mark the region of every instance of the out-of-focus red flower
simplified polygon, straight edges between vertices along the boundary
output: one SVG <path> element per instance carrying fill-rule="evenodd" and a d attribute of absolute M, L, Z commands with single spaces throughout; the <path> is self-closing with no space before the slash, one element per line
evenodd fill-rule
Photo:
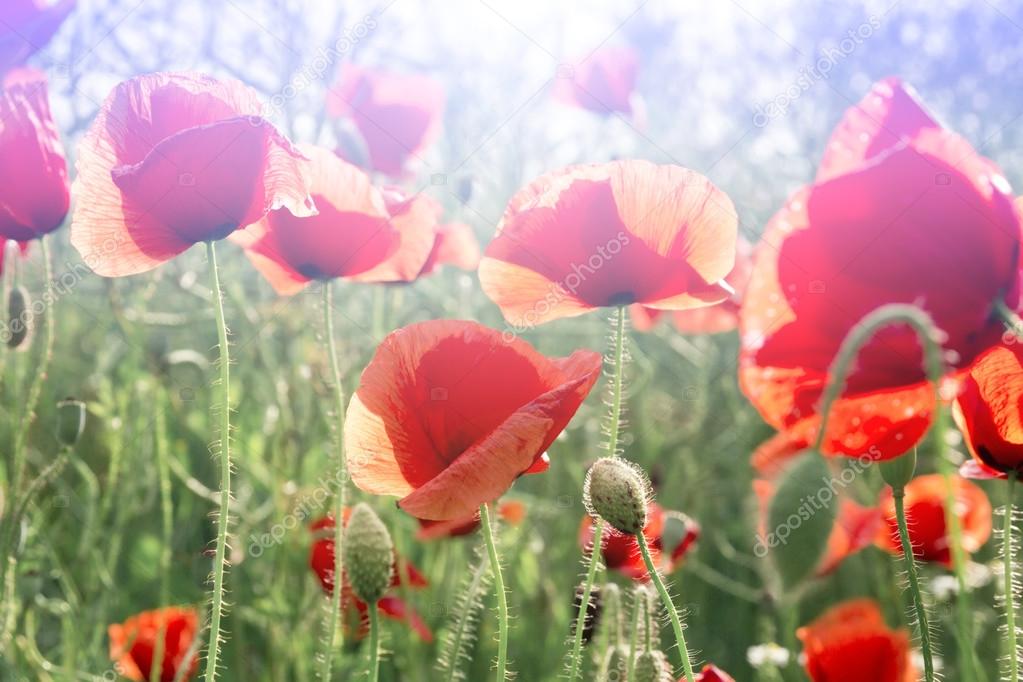
<path fill-rule="evenodd" d="M 387 187 L 383 194 L 391 225 L 399 234 L 398 247 L 381 263 L 360 275 L 357 279 L 364 282 L 387 283 L 406 283 L 415 281 L 424 273 L 436 245 L 443 207 L 435 199 L 421 192 L 410 196 L 398 188 Z"/>
<path fill-rule="evenodd" d="M 940 563 L 948 567 L 952 567 L 952 556 L 946 524 L 945 503 L 948 490 L 943 476 L 939 474 L 917 476 L 905 487 L 905 507 L 909 533 L 914 555 L 919 560 Z M 955 513 L 960 518 L 963 550 L 968 553 L 976 552 L 988 541 L 992 531 L 992 508 L 986 493 L 972 482 L 955 476 L 952 480 L 956 499 Z M 881 501 L 886 523 L 877 534 L 877 545 L 893 554 L 902 555 L 902 549 L 891 491 L 889 488 Z"/>
<path fill-rule="evenodd" d="M 310 530 L 314 535 L 314 541 L 311 547 L 309 560 L 310 566 L 327 594 L 332 594 L 334 587 L 334 519 L 328 515 L 310 524 Z M 432 632 L 413 607 L 397 596 L 386 594 L 377 602 L 378 611 L 394 619 L 407 623 L 423 641 L 430 642 L 433 638 Z M 341 604 L 342 612 L 357 618 L 356 631 L 360 638 L 369 632 L 365 616 L 369 607 L 354 595 L 345 576 L 342 586 Z M 428 586 L 428 581 L 414 565 L 400 557 L 395 558 L 391 588 L 397 588 L 403 585 L 413 588 L 422 588 Z M 344 509 L 344 522 L 346 526 L 350 515 L 350 509 Z"/>
<path fill-rule="evenodd" d="M 920 305 L 944 332 L 952 364 L 961 368 L 998 341 L 1003 328 L 992 310 L 997 300 L 1016 306 L 1021 222 L 1004 179 L 994 164 L 978 155 L 964 139 L 940 127 L 897 79 L 880 81 L 858 105 L 849 110 L 831 137 L 815 184 L 796 192 L 772 220 L 758 249 L 740 313 L 740 385 L 768 423 L 812 441 L 820 420 L 817 410 L 830 367 L 844 338 L 865 315 L 890 302 Z M 921 439 L 930 422 L 934 397 L 924 378 L 921 346 L 908 325 L 886 328 L 861 350 L 841 398 L 833 405 L 822 449 L 826 453 L 887 459 L 903 454 Z"/>
<path fill-rule="evenodd" d="M 188 679 L 193 675 L 198 665 L 198 650 L 188 654 L 199 629 L 199 618 L 195 609 L 184 607 L 170 607 L 143 612 L 132 617 L 121 624 L 113 624 L 108 627 L 111 660 L 115 663 L 118 673 L 136 682 L 148 682 L 155 659 L 155 649 L 162 629 L 164 634 L 164 652 L 159 678 L 160 682 L 172 682 L 181 669 L 185 669 L 182 679 Z"/>
<path fill-rule="evenodd" d="M 480 521 L 478 512 L 466 518 L 441 521 L 434 521 L 423 519 L 418 519 L 420 527 L 416 535 L 417 539 L 423 541 L 464 536 L 474 533 L 480 526 Z M 501 503 L 497 508 L 498 514 L 503 521 L 511 525 L 519 525 L 526 516 L 526 507 L 522 502 L 513 500 Z"/>
<path fill-rule="evenodd" d="M 7 256 L 8 245 L 14 240 L 8 240 L 4 239 L 0 245 L 0 274 L 3 274 Z M 24 257 L 27 255 L 29 248 L 29 242 L 17 242 L 18 249 L 21 256 Z"/>
<path fill-rule="evenodd" d="M 270 210 L 284 206 L 298 217 L 316 212 L 308 193 L 307 160 L 260 113 L 262 108 L 257 93 L 236 81 L 218 81 L 204 75 L 191 73 L 159 73 L 136 77 L 115 87 L 79 146 L 74 190 L 77 200 L 71 227 L 71 241 L 92 269 L 103 276 L 119 276 L 148 271 L 199 242 L 223 239 L 235 231 L 257 222 Z"/>
<path fill-rule="evenodd" d="M 541 355 L 526 342 L 472 322 L 441 320 L 412 324 L 390 334 L 378 348 L 349 404 L 345 440 L 349 469 L 356 485 L 366 492 L 400 497 L 399 506 L 415 517 L 433 520 L 467 519 L 482 504 L 497 500 L 521 474 L 546 470 L 545 451 L 566 426 L 600 376 L 601 356 L 593 351 L 577 351 L 569 357 L 553 359 Z"/>
<path fill-rule="evenodd" d="M 44 48 L 74 8 L 77 0 L 59 0 L 53 4 L 46 0 L 4 0 L 0 5 L 0 74 L 22 64 L 34 54 Z"/>
<path fill-rule="evenodd" d="M 70 207 L 70 188 L 63 146 L 49 108 L 46 77 L 39 71 L 20 69 L 6 75 L 0 97 L 0 237 L 23 242 L 38 238 L 59 228 L 63 223 Z"/>
<path fill-rule="evenodd" d="M 745 240 L 740 238 L 737 244 L 735 265 L 731 273 L 725 278 L 725 282 L 736 292 L 718 304 L 671 312 L 671 320 L 677 330 L 685 334 L 713 334 L 729 332 L 737 328 L 741 297 L 749 278 L 752 267 L 752 246 Z M 632 324 L 637 331 L 644 332 L 652 330 L 664 315 L 666 311 L 647 308 L 634 303 L 629 309 Z"/>
<path fill-rule="evenodd" d="M 479 244 L 474 232 L 470 226 L 461 222 L 453 222 L 438 225 L 436 229 L 434 245 L 420 274 L 421 277 L 431 274 L 444 265 L 450 265 L 470 272 L 478 267 L 481 256 Z"/>
<path fill-rule="evenodd" d="M 435 141 L 440 132 L 444 107 L 444 90 L 440 83 L 426 76 L 402 74 L 364 68 L 345 62 L 341 67 L 336 83 L 327 94 L 327 110 L 332 116 L 352 119 L 365 145 L 365 159 L 343 147 L 337 151 L 348 160 L 369 170 L 392 176 L 401 175 L 407 163 L 426 149 Z"/>
<path fill-rule="evenodd" d="M 699 538 L 701 530 L 698 523 L 683 513 L 664 509 L 654 501 L 648 505 L 648 520 L 643 532 L 654 564 L 664 574 L 670 573 L 682 563 L 685 556 Z M 602 554 L 606 567 L 634 580 L 647 581 L 649 576 L 635 537 L 618 533 L 607 533 L 602 548 Z M 579 541 L 583 548 L 589 547 L 594 538 L 593 521 L 589 515 L 585 515 L 580 528 Z"/>
<path fill-rule="evenodd" d="M 569 72 L 559 73 L 553 91 L 555 98 L 565 104 L 578 107 L 605 116 L 616 114 L 632 115 L 634 111 L 632 99 L 635 89 L 640 56 L 629 46 L 605 46 L 588 56 Z"/>
<path fill-rule="evenodd" d="M 973 458 L 961 470 L 962 475 L 973 478 L 1006 478 L 1008 473 L 1023 471 L 1023 345 L 1015 342 L 997 346 L 980 357 L 965 378 L 953 409 L 953 414 Z"/>
<path fill-rule="evenodd" d="M 701 672 L 697 673 L 695 682 L 735 682 L 734 678 L 719 668 L 711 664 L 707 664 Z M 684 676 L 677 682 L 685 682 Z"/>
<path fill-rule="evenodd" d="M 367 175 L 328 150 L 303 144 L 298 150 L 310 160 L 310 192 L 318 211 L 317 215 L 297 217 L 286 208 L 270 211 L 261 221 L 247 229 L 235 232 L 231 239 L 243 247 L 256 268 L 263 274 L 280 295 L 296 294 L 314 279 L 358 278 L 395 254 L 401 241 L 401 233 L 390 222 L 390 215 L 382 193 L 373 187 Z"/>
<path fill-rule="evenodd" d="M 644 161 L 632 160 L 563 168 L 538 178 L 515 195 L 506 210 L 496 236 L 486 249 L 478 271 L 483 290 L 500 308 L 509 324 L 522 329 L 555 319 L 583 314 L 596 308 L 639 303 L 656 309 L 679 310 L 721 302 L 730 292 L 721 281 L 734 267 L 737 218 L 731 200 L 702 175 L 677 166 L 660 166 Z"/>
<path fill-rule="evenodd" d="M 808 625 L 797 629 L 797 636 L 804 644 L 805 668 L 812 682 L 915 682 L 916 672 L 911 660 L 909 634 L 904 630 L 892 630 L 887 626 L 877 605 L 869 599 L 858 599 L 839 604 Z"/>

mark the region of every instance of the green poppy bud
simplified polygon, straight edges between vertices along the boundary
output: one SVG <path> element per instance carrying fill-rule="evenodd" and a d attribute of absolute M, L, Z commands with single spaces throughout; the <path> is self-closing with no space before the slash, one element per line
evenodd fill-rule
<path fill-rule="evenodd" d="M 6 343 L 9 348 L 16 349 L 24 345 L 29 335 L 28 312 L 31 301 L 26 288 L 18 286 L 12 289 L 9 294 L 8 303 L 8 311 Z"/>
<path fill-rule="evenodd" d="M 649 492 L 649 485 L 645 475 L 637 466 L 619 457 L 606 457 L 597 461 L 589 470 L 584 487 L 584 501 L 587 509 L 591 516 L 598 517 L 620 532 L 633 535 L 640 533 L 647 523 L 647 508 Z"/>
<path fill-rule="evenodd" d="M 655 650 L 641 652 L 637 657 L 634 672 L 634 682 L 672 682 L 672 679 L 668 662 L 663 652 Z"/>
<path fill-rule="evenodd" d="M 904 489 L 907 484 L 913 479 L 917 462 L 917 457 L 915 449 L 913 449 L 900 456 L 893 459 L 883 461 L 878 464 L 883 479 L 894 489 Z"/>
<path fill-rule="evenodd" d="M 368 604 L 373 605 L 381 598 L 391 583 L 394 560 L 394 552 L 392 540 L 387 528 L 373 510 L 363 502 L 354 507 L 345 530 L 343 547 L 347 577 L 355 596 Z"/>

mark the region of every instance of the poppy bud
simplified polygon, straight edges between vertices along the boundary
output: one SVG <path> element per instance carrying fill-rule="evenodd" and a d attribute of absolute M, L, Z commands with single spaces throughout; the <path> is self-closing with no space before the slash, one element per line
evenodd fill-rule
<path fill-rule="evenodd" d="M 913 478 L 915 472 L 917 460 L 915 448 L 898 457 L 879 462 L 879 466 L 882 477 L 892 488 L 896 490 L 903 489 Z"/>
<path fill-rule="evenodd" d="M 663 652 L 656 650 L 641 652 L 636 661 L 634 672 L 634 678 L 633 682 L 671 682 L 667 660 Z"/>
<path fill-rule="evenodd" d="M 623 646 L 613 646 L 607 650 L 606 654 L 597 675 L 598 682 L 616 682 L 626 680 L 629 657 L 629 652 L 627 647 Z"/>
<path fill-rule="evenodd" d="M 73 398 L 67 398 L 57 403 L 57 439 L 62 445 L 70 447 L 76 444 L 84 430 L 87 412 L 85 403 Z"/>
<path fill-rule="evenodd" d="M 28 291 L 21 286 L 13 288 L 10 292 L 8 300 L 7 343 L 8 348 L 17 349 L 23 345 L 29 334 L 29 328 L 27 322 L 27 313 L 30 303 Z"/>
<path fill-rule="evenodd" d="M 647 523 L 647 502 L 649 486 L 646 477 L 637 466 L 619 457 L 606 457 L 597 461 L 589 470 L 584 486 L 584 499 L 586 507 L 591 516 L 599 517 L 620 532 L 633 535 L 640 533 Z"/>
<path fill-rule="evenodd" d="M 660 624 L 659 620 L 660 606 L 659 596 L 645 584 L 640 583 L 636 585 L 633 597 L 633 609 L 639 610 L 639 618 L 637 618 L 638 628 L 637 636 L 642 640 L 649 640 L 655 644 L 660 644 Z"/>
<path fill-rule="evenodd" d="M 368 604 L 375 604 L 382 596 L 391 583 L 394 560 L 394 553 L 392 539 L 385 525 L 371 508 L 363 502 L 354 507 L 346 528 L 343 549 L 348 580 L 356 597 Z"/>

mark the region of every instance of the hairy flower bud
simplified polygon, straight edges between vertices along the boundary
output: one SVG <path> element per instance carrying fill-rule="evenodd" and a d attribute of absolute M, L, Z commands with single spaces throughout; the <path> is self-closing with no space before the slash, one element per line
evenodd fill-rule
<path fill-rule="evenodd" d="M 30 330 L 27 320 L 29 307 L 31 302 L 27 290 L 20 286 L 12 289 L 9 294 L 8 301 L 8 310 L 6 343 L 9 348 L 16 349 L 24 345 Z"/>
<path fill-rule="evenodd" d="M 57 426 L 56 435 L 58 440 L 62 445 L 70 447 L 76 444 L 84 430 L 87 412 L 85 403 L 73 398 L 67 398 L 57 403 Z"/>
<path fill-rule="evenodd" d="M 626 680 L 629 657 L 629 651 L 627 646 L 614 646 L 608 649 L 602 661 L 597 676 L 598 682 L 620 682 Z"/>
<path fill-rule="evenodd" d="M 599 517 L 620 532 L 633 535 L 640 533 L 646 524 L 649 485 L 645 475 L 637 466 L 619 457 L 606 457 L 597 461 L 589 470 L 584 487 L 584 500 L 588 511 L 592 516 Z"/>
<path fill-rule="evenodd" d="M 636 659 L 633 682 L 672 682 L 669 665 L 664 653 L 658 650 L 641 652 Z"/>
<path fill-rule="evenodd" d="M 385 525 L 371 508 L 363 502 L 354 507 L 346 528 L 343 548 L 348 581 L 356 597 L 369 604 L 375 604 L 382 596 L 391 583 L 394 560 L 394 551 L 391 537 Z"/>

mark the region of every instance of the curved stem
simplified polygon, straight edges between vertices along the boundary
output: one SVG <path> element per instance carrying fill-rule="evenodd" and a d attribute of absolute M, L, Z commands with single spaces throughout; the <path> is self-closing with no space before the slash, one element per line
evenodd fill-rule
<path fill-rule="evenodd" d="M 1015 617 L 1016 613 L 1015 596 L 1013 582 L 1013 567 L 1014 553 L 1012 539 L 1015 485 L 1017 476 L 1015 470 L 1008 473 L 1007 498 L 1003 531 L 1003 560 L 1006 626 L 1009 673 L 1009 682 L 1019 682 L 1018 646 Z"/>
<path fill-rule="evenodd" d="M 218 333 L 220 398 L 219 407 L 219 452 L 221 487 L 219 495 L 218 525 L 214 563 L 209 645 L 204 677 L 206 682 L 213 682 L 216 676 L 221 635 L 221 621 L 223 613 L 225 569 L 231 483 L 230 440 L 230 390 L 229 349 L 221 288 L 214 244 L 207 241 L 207 253 L 211 289 Z"/>
<path fill-rule="evenodd" d="M 333 571 L 335 588 L 331 593 L 329 621 L 322 662 L 321 677 L 322 682 L 330 682 L 335 640 L 339 640 L 338 649 L 342 649 L 343 639 L 343 629 L 338 627 L 341 608 L 341 589 L 337 589 L 341 582 L 336 576 L 343 576 L 343 524 L 347 476 L 344 445 L 345 401 L 334 331 L 332 282 L 326 281 L 322 283 L 323 289 L 323 324 L 331 370 L 332 387 L 335 401 L 334 409 L 336 413 L 337 425 L 337 454 L 336 467 L 337 473 L 334 515 L 334 564 Z"/>
<path fill-rule="evenodd" d="M 480 506 L 481 525 L 494 578 L 498 605 L 499 627 L 499 642 L 497 668 L 497 681 L 503 682 L 506 678 L 508 638 L 508 609 L 502 572 L 500 565 L 487 503 Z"/>
<path fill-rule="evenodd" d="M 597 557 L 601 550 L 604 524 L 604 520 L 599 518 L 595 521 L 593 539 L 591 543 L 589 565 L 583 591 L 580 597 L 580 602 L 576 618 L 572 652 L 571 655 L 569 680 L 577 680 L 581 673 L 582 653 L 582 643 L 589 603 L 599 561 Z"/>
<path fill-rule="evenodd" d="M 377 604 L 372 604 L 369 609 L 370 633 L 369 655 L 370 657 L 370 665 L 369 672 L 370 682 L 378 682 L 379 678 L 379 617 Z"/>
<path fill-rule="evenodd" d="M 642 533 L 638 533 L 635 537 L 640 548 L 648 573 L 658 592 L 671 621 L 679 651 L 682 658 L 686 682 L 695 682 L 695 677 L 687 647 L 680 618 L 659 574 L 652 561 L 646 539 Z"/>
<path fill-rule="evenodd" d="M 934 677 L 931 641 L 927 614 L 920 589 L 916 563 L 909 534 L 905 510 L 904 498 L 905 494 L 904 488 L 893 489 L 893 496 L 900 539 L 907 570 L 911 595 L 913 600 L 919 627 L 925 678 L 926 682 L 933 682 Z"/>
<path fill-rule="evenodd" d="M 640 599 L 642 594 L 642 603 L 645 612 L 648 605 L 648 599 L 646 598 L 645 591 L 641 593 L 639 589 L 633 591 L 633 604 L 629 648 L 629 658 L 627 668 L 626 680 L 632 679 L 634 672 L 639 624 L 640 608 L 641 604 Z M 644 619 L 644 624 L 648 623 L 648 619 Z M 643 629 L 647 629 L 645 625 Z"/>

